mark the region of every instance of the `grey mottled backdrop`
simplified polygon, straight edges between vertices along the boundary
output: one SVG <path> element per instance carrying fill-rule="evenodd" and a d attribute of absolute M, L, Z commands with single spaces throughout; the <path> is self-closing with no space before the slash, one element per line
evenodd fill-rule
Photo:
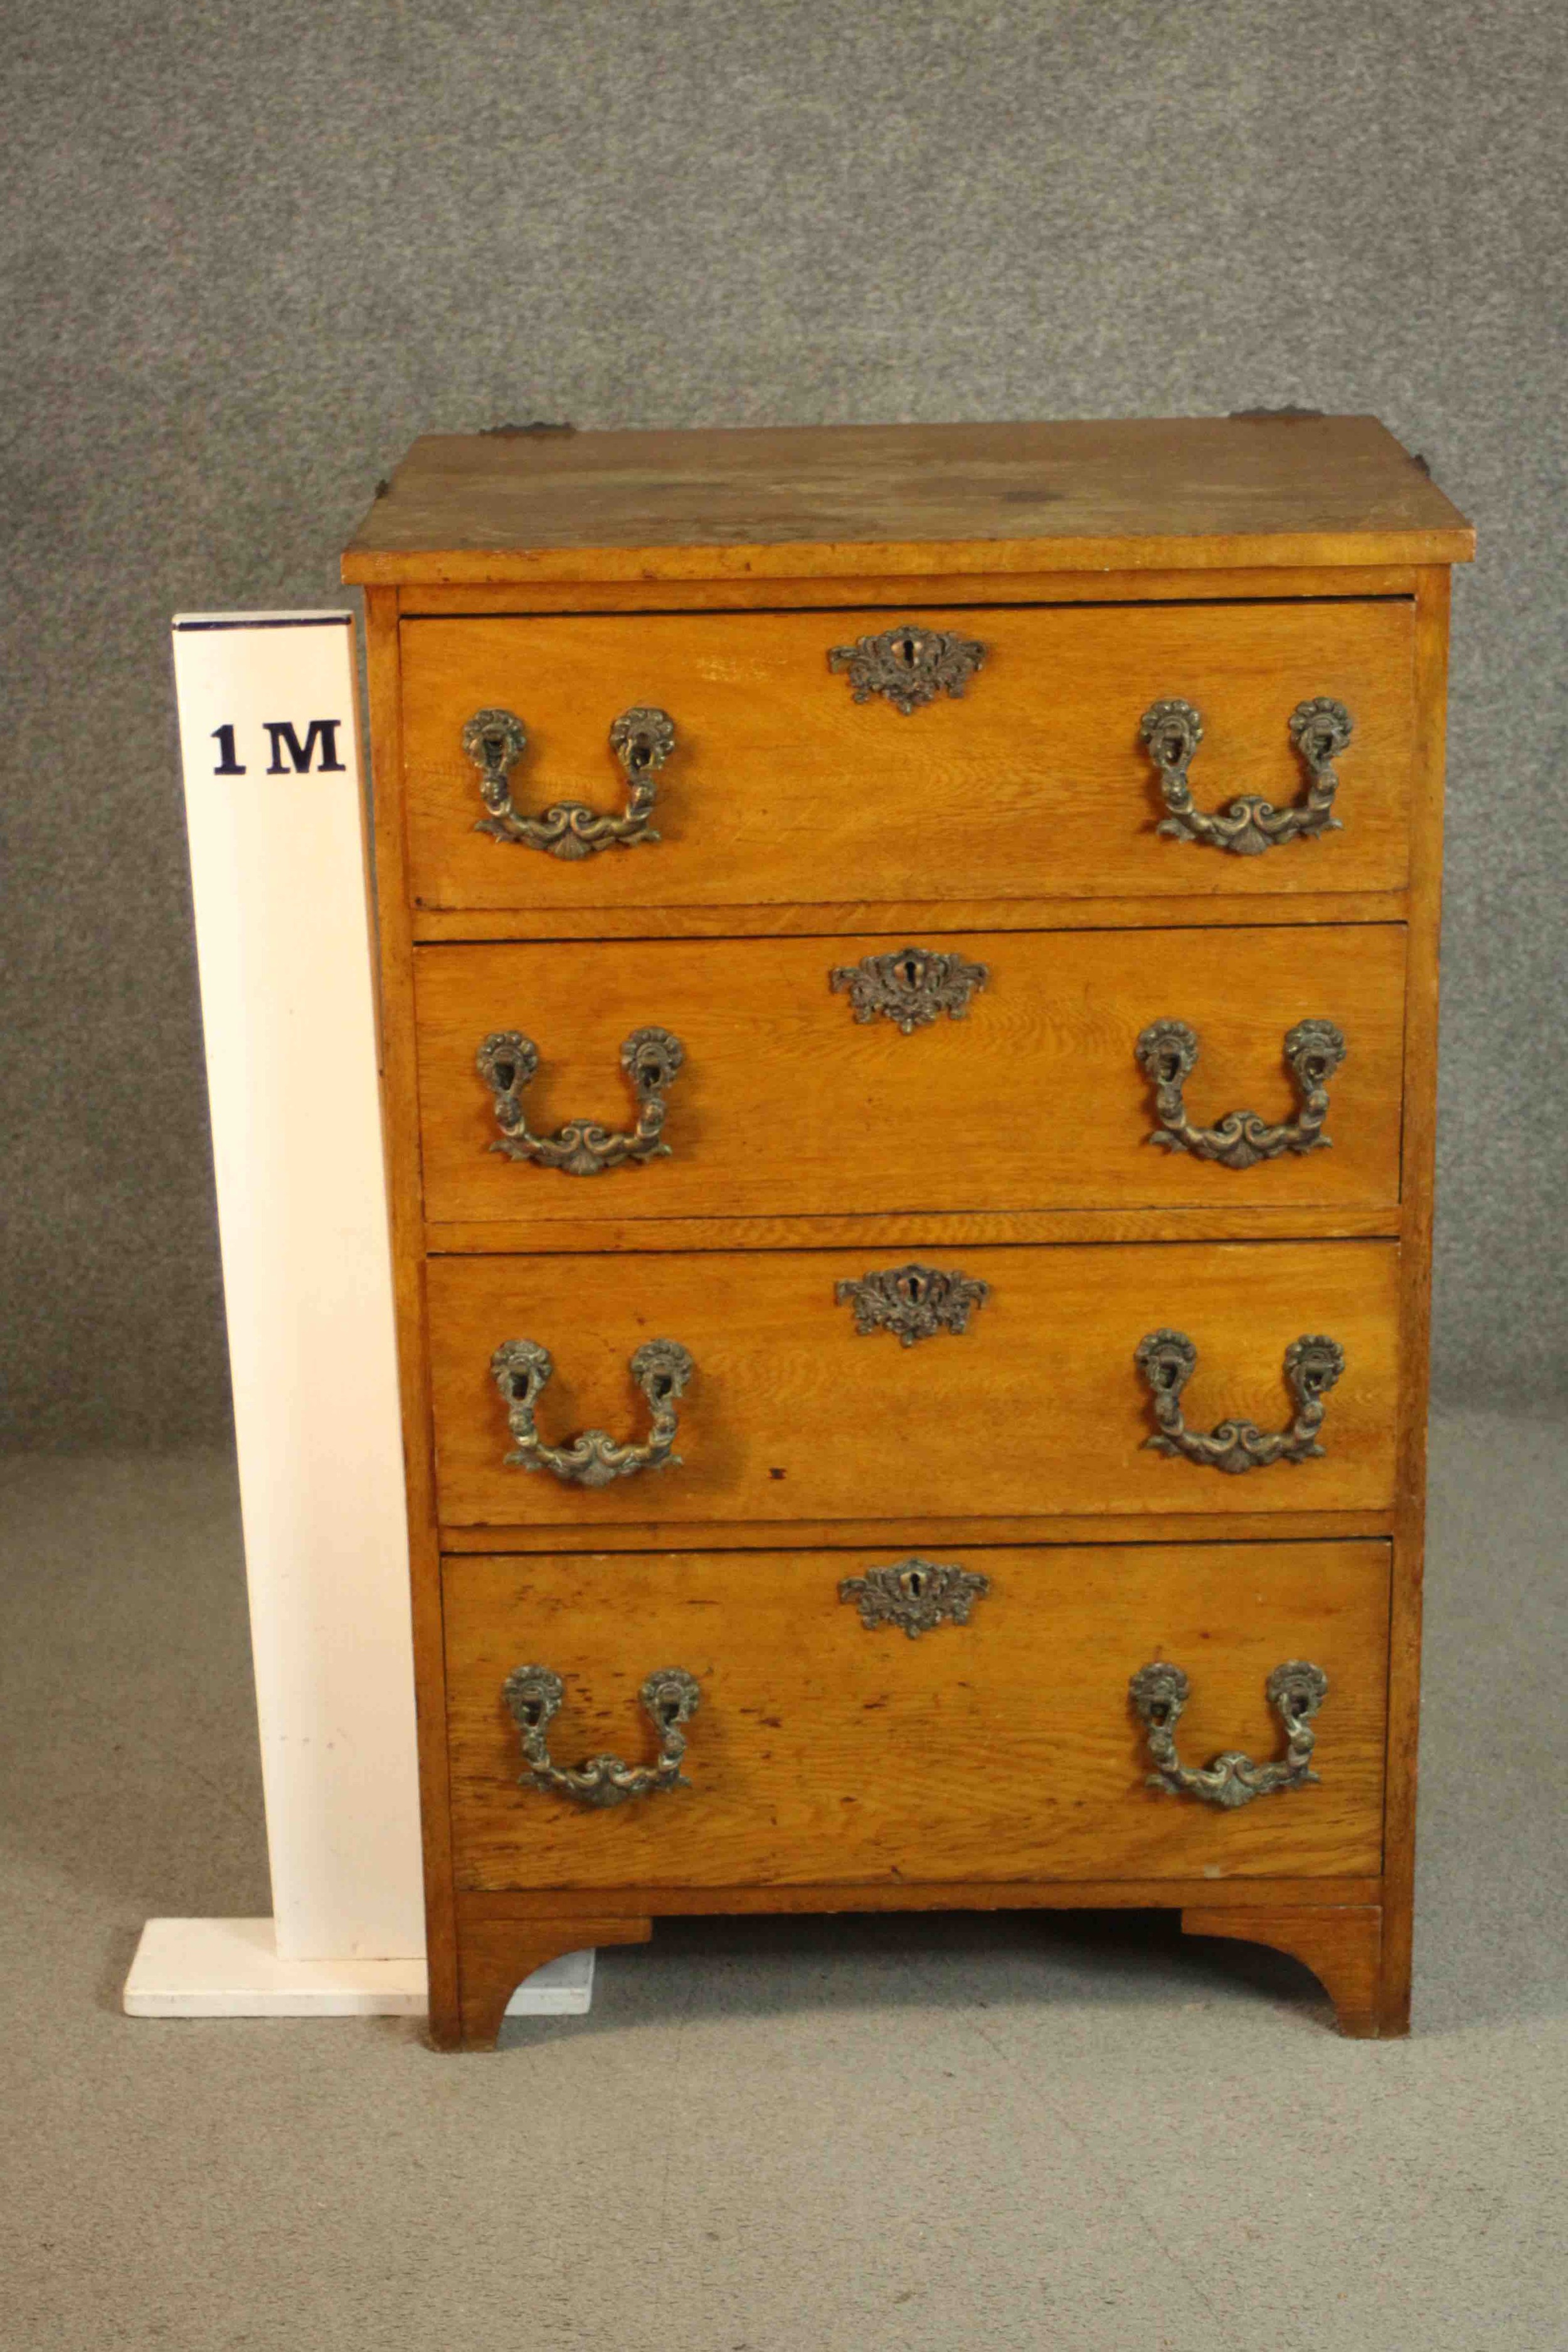
<path fill-rule="evenodd" d="M 1437 1344 L 1441 1386 L 1505 1399 L 1568 1381 L 1561 1265 L 1568 1094 L 1562 1069 L 1568 690 L 1563 545 L 1568 27 L 1561 0 L 336 0 L 11 1 L 0 127 L 8 289 L 2 397 L 12 550 L 5 625 L 5 1249 L 1 1301 L 15 1436 L 34 1445 L 159 1444 L 224 1434 L 228 1403 L 166 640 L 173 610 L 336 601 L 335 554 L 380 477 L 417 431 L 542 415 L 596 425 L 1192 414 L 1286 402 L 1381 415 L 1480 526 L 1481 562 L 1457 593 Z"/>

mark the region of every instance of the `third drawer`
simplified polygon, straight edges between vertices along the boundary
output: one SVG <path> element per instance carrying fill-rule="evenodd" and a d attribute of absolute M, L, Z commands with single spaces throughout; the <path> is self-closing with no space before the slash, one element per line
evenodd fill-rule
<path fill-rule="evenodd" d="M 1394 1502 L 1398 1394 L 1398 1244 L 1324 1242 L 1027 1247 L 437 1257 L 426 1265 L 439 1515 L 447 1526 L 671 1524 L 1290 1511 L 1384 1511 Z M 585 1485 L 533 1451 L 533 1468 L 507 1462 L 522 1445 L 513 1374 L 520 1343 L 544 1352 L 551 1372 L 531 1399 L 535 1438 L 568 1468 L 584 1432 L 607 1433 L 611 1446 L 647 1444 L 654 1399 L 637 1384 L 637 1351 L 654 1339 L 679 1342 L 691 1362 L 665 1465 Z M 1318 1400 L 1321 1430 L 1301 1439 L 1302 1388 L 1326 1360 L 1321 1341 L 1343 1367 Z M 1155 1386 L 1173 1381 L 1176 1436 L 1161 1428 Z M 1257 1440 L 1266 1458 L 1239 1473 L 1205 1457 L 1207 1438 L 1226 1462 L 1242 1461 Z M 1225 1440 L 1230 1423 L 1251 1425 L 1255 1439 Z M 1296 1432 L 1279 1459 L 1268 1442 Z"/>

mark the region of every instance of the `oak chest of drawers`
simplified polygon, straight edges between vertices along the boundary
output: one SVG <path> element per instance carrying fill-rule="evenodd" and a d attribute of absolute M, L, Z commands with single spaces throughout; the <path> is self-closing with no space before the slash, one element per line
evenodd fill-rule
<path fill-rule="evenodd" d="M 489 2043 L 514 1983 L 557 1951 L 641 1938 L 668 1913 L 945 1906 L 1169 1906 L 1190 1931 L 1278 1945 L 1316 1969 L 1350 2033 L 1399 2032 L 1408 2020 L 1447 571 L 1472 551 L 1466 522 L 1373 419 L 1264 417 L 1171 423 L 575 435 L 537 429 L 420 441 L 372 509 L 342 567 L 367 593 L 384 1061 L 412 1543 L 433 2036 L 444 2047 Z"/>

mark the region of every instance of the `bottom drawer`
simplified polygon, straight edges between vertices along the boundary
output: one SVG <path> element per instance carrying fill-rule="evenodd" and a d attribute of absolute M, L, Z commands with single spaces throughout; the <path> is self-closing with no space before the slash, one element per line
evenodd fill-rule
<path fill-rule="evenodd" d="M 443 1564 L 456 1884 L 468 1890 L 670 1887 L 1220 1876 L 1376 1876 L 1381 1867 L 1390 1547 L 1381 1540 L 1313 1543 L 988 1548 L 935 1563 L 986 1580 L 952 1592 L 931 1569 L 879 1580 L 898 1555 L 844 1551 L 562 1558 L 448 1557 Z M 601 1801 L 614 1782 L 612 1757 L 645 1775 L 658 1766 L 662 1739 L 649 1706 L 672 1716 L 683 1685 L 643 1686 L 672 1666 L 696 1680 L 698 1706 L 684 1725 L 686 1787 L 654 1787 L 607 1805 L 536 1783 L 523 1755 L 524 1720 L 543 1773 L 589 1759 L 584 1789 Z M 1173 1735 L 1174 1770 L 1228 1759 L 1210 1796 L 1147 1786 L 1161 1736 L 1134 1708 L 1130 1678 L 1155 1661 L 1184 1670 L 1187 1696 Z M 1316 1733 L 1316 1780 L 1248 1794 L 1254 1767 L 1288 1767 L 1291 1710 Z M 1276 1668 L 1300 1660 L 1328 1677 L 1318 1713 L 1307 1717 L 1299 1689 L 1268 1694 Z M 899 1620 L 949 1611 L 910 1638 Z"/>

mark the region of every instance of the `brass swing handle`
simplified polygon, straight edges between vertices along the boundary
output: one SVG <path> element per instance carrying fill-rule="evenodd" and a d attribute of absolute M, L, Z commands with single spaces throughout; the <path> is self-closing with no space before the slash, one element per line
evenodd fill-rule
<path fill-rule="evenodd" d="M 679 1666 L 659 1670 L 648 1675 L 639 1689 L 639 1700 L 658 1735 L 658 1762 L 652 1766 L 633 1766 L 608 1753 L 586 1759 L 576 1767 L 559 1767 L 548 1754 L 548 1726 L 562 1706 L 565 1689 L 562 1678 L 548 1667 L 526 1664 L 514 1669 L 502 1686 L 506 1704 L 520 1729 L 526 1772 L 519 1784 L 598 1809 L 614 1807 L 633 1799 L 691 1786 L 679 1769 L 688 1746 L 681 1727 L 698 1709 L 700 1693 L 696 1678 Z"/>
<path fill-rule="evenodd" d="M 488 813 L 472 828 L 496 840 L 532 847 L 572 861 L 603 849 L 658 841 L 660 836 L 648 822 L 656 799 L 658 773 L 675 744 L 675 729 L 667 712 L 653 707 L 636 707 L 620 713 L 609 730 L 609 746 L 625 774 L 629 791 L 623 814 L 605 814 L 576 801 L 555 802 L 537 817 L 519 813 L 511 797 L 509 776 L 528 746 L 524 723 L 510 709 L 493 709 L 478 711 L 463 726 L 461 741 L 464 754 L 480 772 L 479 792 Z"/>
<path fill-rule="evenodd" d="M 638 1107 L 636 1127 L 630 1132 L 613 1130 L 588 1119 L 569 1119 L 550 1137 L 536 1137 L 529 1131 L 521 1096 L 538 1070 L 540 1056 L 536 1044 L 520 1033 L 495 1033 L 484 1039 L 475 1058 L 479 1075 L 492 1095 L 494 1114 L 502 1134 L 489 1148 L 515 1160 L 528 1160 L 574 1175 L 591 1175 L 624 1164 L 639 1165 L 657 1156 L 668 1156 L 671 1148 L 660 1139 L 667 1112 L 664 1094 L 684 1064 L 684 1049 L 679 1038 L 660 1027 L 637 1029 L 622 1043 L 619 1058 Z"/>
<path fill-rule="evenodd" d="M 1161 1128 L 1148 1137 L 1150 1142 L 1240 1170 L 1290 1151 L 1300 1155 L 1331 1144 L 1322 1129 L 1329 1109 L 1328 1080 L 1342 1064 L 1347 1051 L 1343 1034 L 1331 1022 L 1312 1018 L 1297 1024 L 1284 1037 L 1284 1056 L 1302 1102 L 1295 1123 L 1271 1125 L 1251 1110 L 1230 1110 L 1214 1128 L 1196 1128 L 1189 1121 L 1184 1097 L 1184 1082 L 1196 1065 L 1200 1049 L 1199 1034 L 1184 1022 L 1167 1018 L 1145 1027 L 1136 1042 L 1136 1057 L 1153 1088 Z"/>
<path fill-rule="evenodd" d="M 1339 780 L 1332 762 L 1351 741 L 1353 722 L 1343 704 L 1323 696 L 1299 703 L 1288 722 L 1290 738 L 1310 777 L 1306 801 L 1279 810 L 1261 795 L 1239 795 L 1222 813 L 1205 814 L 1195 809 L 1187 780 L 1188 771 L 1205 730 L 1198 709 L 1179 698 L 1159 701 L 1143 713 L 1140 730 L 1158 772 L 1167 814 L 1156 829 L 1163 835 L 1210 845 L 1239 855 L 1258 855 L 1295 836 L 1308 837 L 1341 828 L 1331 811 Z"/>
<path fill-rule="evenodd" d="M 1190 1696 L 1188 1677 L 1179 1666 L 1160 1660 L 1143 1666 L 1131 1680 L 1129 1696 L 1147 1731 L 1149 1750 L 1155 1768 L 1146 1785 L 1230 1810 L 1258 1797 L 1318 1782 L 1320 1776 L 1309 1768 L 1316 1738 L 1310 1723 L 1328 1692 L 1328 1677 L 1321 1668 L 1303 1660 L 1285 1663 L 1273 1669 L 1266 1686 L 1268 1703 L 1280 1718 L 1288 1738 L 1285 1759 L 1258 1764 L 1243 1752 L 1226 1751 L 1203 1769 L 1183 1766 L 1176 1751 L 1175 1727 Z"/>
<path fill-rule="evenodd" d="M 1144 1335 L 1134 1359 L 1152 1393 L 1158 1431 L 1144 1441 L 1145 1447 L 1236 1475 L 1279 1462 L 1298 1463 L 1324 1454 L 1317 1437 L 1324 1418 L 1326 1395 L 1344 1371 L 1344 1352 L 1337 1341 L 1324 1336 L 1305 1336 L 1294 1340 L 1285 1351 L 1284 1376 L 1297 1404 L 1296 1417 L 1286 1431 L 1265 1433 L 1248 1420 L 1226 1420 L 1208 1434 L 1188 1430 L 1183 1419 L 1179 1399 L 1197 1363 L 1196 1344 L 1183 1332 L 1164 1328 Z"/>
<path fill-rule="evenodd" d="M 506 1404 L 514 1449 L 505 1455 L 505 1465 L 531 1471 L 548 1469 L 563 1482 L 596 1488 L 647 1469 L 658 1469 L 681 1459 L 673 1450 L 678 1430 L 677 1404 L 695 1369 L 690 1354 L 680 1344 L 663 1338 L 641 1344 L 629 1360 L 630 1375 L 650 1407 L 651 1423 L 647 1438 L 640 1443 L 617 1441 L 602 1429 L 585 1430 L 562 1447 L 546 1444 L 537 1433 L 534 1405 L 555 1369 L 548 1349 L 527 1339 L 503 1342 L 492 1354 L 490 1372 Z"/>

